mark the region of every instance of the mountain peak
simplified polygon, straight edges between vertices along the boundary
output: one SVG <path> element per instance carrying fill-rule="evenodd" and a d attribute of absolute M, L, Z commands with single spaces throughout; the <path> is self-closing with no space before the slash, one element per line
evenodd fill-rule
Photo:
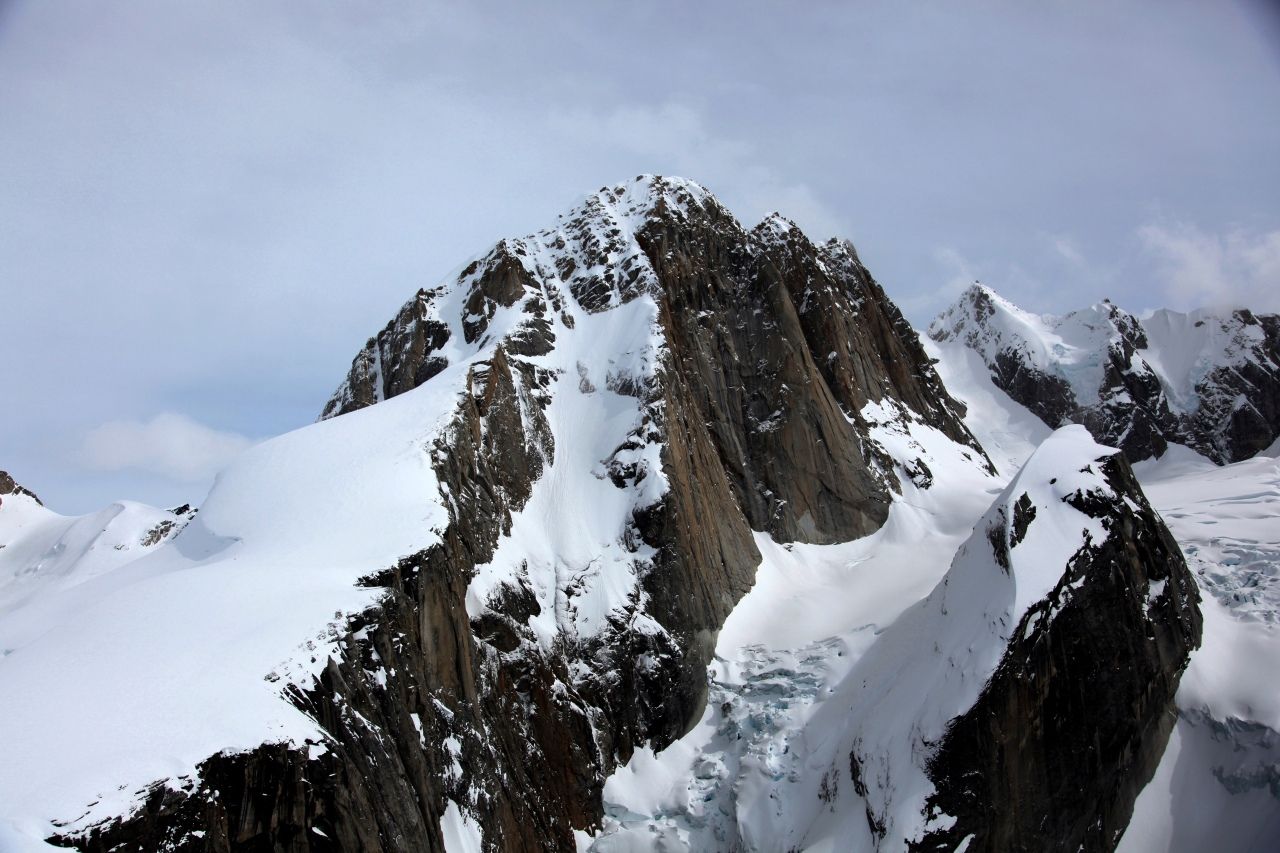
<path fill-rule="evenodd" d="M 722 205 L 709 190 L 696 182 L 682 177 L 642 174 L 630 180 L 603 187 L 585 198 L 572 209 L 558 217 L 558 222 L 570 222 L 598 217 L 625 223 L 635 229 L 651 218 L 673 214 L 685 218 L 695 211 L 713 207 L 722 209 Z"/>

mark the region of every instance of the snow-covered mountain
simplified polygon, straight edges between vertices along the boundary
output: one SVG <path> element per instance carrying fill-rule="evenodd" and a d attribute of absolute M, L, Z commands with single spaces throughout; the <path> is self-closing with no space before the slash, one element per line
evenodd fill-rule
<path fill-rule="evenodd" d="M 1272 692 L 1209 664 L 1248 647 L 1274 650 L 1265 496 L 1232 541 L 1192 550 L 1208 528 L 1157 514 L 1123 457 L 1072 425 L 1054 431 L 1000 390 L 973 349 L 921 341 L 845 241 L 813 242 L 778 214 L 748 230 L 698 184 L 644 175 L 593 194 L 545 231 L 501 243 L 410 300 L 360 352 L 316 424 L 254 447 L 222 474 L 197 514 L 124 506 L 80 519 L 61 518 L 0 477 L 0 675 L 0 848 L 45 849 L 45 840 L 89 850 L 852 850 L 1114 848 L 1130 818 L 1158 831 L 1160 812 L 1213 774 L 1206 734 L 1226 725 L 1247 749 L 1227 777 L 1250 794 L 1220 798 L 1240 827 L 1266 827 L 1274 815 L 1249 786 L 1267 769 Z M 1230 561 L 1255 543 L 1251 583 Z M 1183 475 L 1167 453 L 1151 482 Z M 1186 534 L 1184 559 L 1164 523 Z"/>
<path fill-rule="evenodd" d="M 1170 442 L 1187 446 L 1220 463 L 1243 460 L 1270 446 L 1280 435 L 1280 316 L 1253 313 L 1247 310 L 1177 312 L 1163 309 L 1139 318 L 1107 301 L 1060 317 L 1025 312 L 984 286 L 975 284 L 928 327 L 934 341 L 961 341 L 980 355 L 999 387 L 1054 428 L 1067 422 L 1083 423 L 1098 440 L 1121 447 L 1132 461 L 1161 456 Z"/>

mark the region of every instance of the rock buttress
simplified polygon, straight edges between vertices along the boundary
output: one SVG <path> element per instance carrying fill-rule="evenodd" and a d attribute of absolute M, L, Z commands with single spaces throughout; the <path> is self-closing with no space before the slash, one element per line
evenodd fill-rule
<path fill-rule="evenodd" d="M 1117 454 L 1098 463 L 1116 496 L 1103 499 L 1078 493 L 1068 499 L 1073 507 L 1104 522 L 1107 537 L 1080 550 L 1056 588 L 1023 616 L 1000 663 L 975 705 L 950 725 L 928 768 L 936 789 L 927 806 L 934 820 L 951 815 L 955 823 L 912 846 L 916 851 L 953 850 L 968 837 L 970 851 L 1113 851 L 1128 822 L 1138 793 L 1152 777 L 1175 721 L 1174 695 L 1191 651 L 1200 644 L 1199 592 L 1176 543 L 1144 497 L 1126 461 Z"/>

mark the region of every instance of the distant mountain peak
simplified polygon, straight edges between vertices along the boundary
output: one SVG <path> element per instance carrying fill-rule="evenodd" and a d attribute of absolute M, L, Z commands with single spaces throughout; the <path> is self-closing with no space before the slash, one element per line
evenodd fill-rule
<path fill-rule="evenodd" d="M 928 333 L 936 342 L 959 342 L 980 354 L 999 387 L 1054 428 L 1068 421 L 1085 424 L 1099 440 L 1122 447 L 1132 461 L 1162 455 L 1170 441 L 1185 445 L 1221 463 L 1245 458 L 1269 446 L 1280 434 L 1280 318 L 1242 310 L 1219 312 L 1204 309 L 1187 313 L 1161 309 L 1142 319 L 1106 299 L 1063 316 L 1031 314 L 985 286 L 975 283 L 929 325 Z"/>

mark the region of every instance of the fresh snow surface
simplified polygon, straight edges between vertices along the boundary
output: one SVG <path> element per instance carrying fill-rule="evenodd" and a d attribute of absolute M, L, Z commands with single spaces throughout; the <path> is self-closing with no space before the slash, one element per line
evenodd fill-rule
<path fill-rule="evenodd" d="M 1172 447 L 1164 458 L 1135 466 L 1147 495 L 1179 542 L 1201 588 L 1204 629 L 1202 647 L 1193 654 L 1176 698 L 1181 716 L 1155 777 L 1139 796 L 1132 821 L 1121 843 L 1121 853 L 1194 853 L 1207 849 L 1269 853 L 1280 838 L 1280 797 L 1277 793 L 1277 770 L 1280 766 L 1280 461 L 1265 454 L 1221 468 L 1184 448 Z"/>
<path fill-rule="evenodd" d="M 1264 333 L 1258 325 L 1243 325 L 1229 320 L 1220 313 L 1207 309 L 1198 309 L 1187 313 L 1160 309 L 1140 319 L 1150 346 L 1139 351 L 1142 357 L 1161 380 L 1171 407 L 1176 412 L 1188 412 L 1195 409 L 1199 401 L 1197 386 L 1213 368 L 1239 363 L 1248 356 L 1248 350 L 1264 342 Z"/>
<path fill-rule="evenodd" d="M 66 589 L 118 568 L 168 538 L 185 522 L 166 511 L 127 501 L 117 502 L 93 514 L 72 518 L 58 515 L 24 494 L 5 495 L 0 508 L 0 614 L 13 610 L 51 588 Z M 0 657 L 9 651 L 0 641 Z"/>
<path fill-rule="evenodd" d="M 655 503 L 668 488 L 659 457 L 661 444 L 647 444 L 635 455 L 648 473 L 635 490 L 616 488 L 601 465 L 644 420 L 641 400 L 611 389 L 621 377 L 642 384 L 652 378 L 662 344 L 655 302 L 646 295 L 604 313 L 576 312 L 572 330 L 555 318 L 556 349 L 549 355 L 527 359 L 556 373 L 546 414 L 554 439 L 554 461 L 535 484 L 529 502 L 513 516 L 511 535 L 502 539 L 490 564 L 480 566 L 468 590 L 467 607 L 472 617 L 480 614 L 490 593 L 500 584 L 523 576 L 538 598 L 542 613 L 528 621 L 548 650 L 556 637 L 585 638 L 597 633 L 639 593 L 638 568 L 653 556 L 647 546 L 629 552 L 622 541 L 634 507 Z M 646 617 L 637 617 L 632 629 L 658 632 L 661 627 Z"/>
<path fill-rule="evenodd" d="M 929 357 L 937 360 L 935 367 L 949 393 L 967 406 L 964 422 L 977 439 L 1003 477 L 1011 477 L 1031 455 L 1035 449 L 1052 431 L 1042 420 L 1014 401 L 992 381 L 989 370 L 978 353 L 959 342 L 937 342 L 922 336 L 921 341 Z"/>
<path fill-rule="evenodd" d="M 480 853 L 483 849 L 480 827 L 452 800 L 448 800 L 445 811 L 440 820 L 440 827 L 447 853 Z"/>
<path fill-rule="evenodd" d="M 984 286 L 973 285 L 985 293 L 994 307 L 994 313 L 984 318 L 973 317 L 973 304 L 967 293 L 930 325 L 931 335 L 940 330 L 948 332 L 951 340 L 962 340 L 978 352 L 987 364 L 994 364 L 996 354 L 1006 347 L 1018 350 L 1029 364 L 1047 373 L 1060 376 L 1070 384 L 1079 402 L 1086 404 L 1095 400 L 1102 381 L 1108 344 L 1117 334 L 1110 318 L 1111 306 L 1105 302 L 1061 317 L 1028 313 Z"/>
<path fill-rule="evenodd" d="M 1202 853 L 1207 850 L 1225 853 L 1273 853 L 1280 838 L 1280 804 L 1275 793 L 1275 768 L 1280 762 L 1280 739 L 1273 730 L 1234 722 L 1224 723 L 1201 715 L 1184 713 L 1177 723 L 1155 775 L 1137 799 L 1131 821 L 1119 844 L 1118 853 Z"/>

